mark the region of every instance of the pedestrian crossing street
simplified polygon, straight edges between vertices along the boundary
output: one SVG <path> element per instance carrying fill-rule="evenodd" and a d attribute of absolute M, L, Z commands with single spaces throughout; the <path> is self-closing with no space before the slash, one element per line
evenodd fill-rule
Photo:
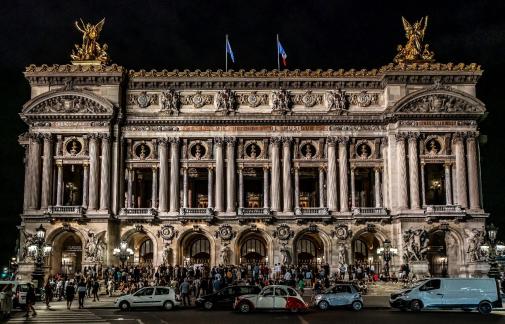
<path fill-rule="evenodd" d="M 30 316 L 29 318 L 24 317 L 24 312 L 17 313 L 14 317 L 9 320 L 8 323 L 53 323 L 51 324 L 59 323 L 63 324 L 70 323 L 79 323 L 83 324 L 88 323 L 111 323 L 94 314 L 90 311 L 85 309 L 73 309 L 69 310 L 65 309 L 37 309 L 37 316 L 35 317 Z"/>

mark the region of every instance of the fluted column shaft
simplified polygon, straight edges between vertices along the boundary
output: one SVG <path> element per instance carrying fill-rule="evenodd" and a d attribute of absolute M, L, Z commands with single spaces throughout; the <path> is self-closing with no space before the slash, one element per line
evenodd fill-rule
<path fill-rule="evenodd" d="M 339 162 L 340 198 L 340 212 L 348 212 L 349 208 L 348 197 L 349 197 L 348 180 L 349 167 L 348 166 L 348 157 L 347 146 L 348 138 L 339 138 Z"/>
<path fill-rule="evenodd" d="M 281 171 L 280 162 L 280 139 L 275 138 L 272 140 L 271 161 L 271 168 L 272 166 L 271 175 L 271 207 L 273 211 L 281 211 L 281 203 L 280 199 L 281 191 L 281 184 L 280 175 Z"/>
<path fill-rule="evenodd" d="M 213 171 L 212 167 L 209 167 L 208 170 L 208 207 L 212 208 L 213 206 Z"/>
<path fill-rule="evenodd" d="M 183 167 L 183 208 L 188 208 L 188 169 L 187 167 Z"/>
<path fill-rule="evenodd" d="M 170 174 L 170 212 L 177 212 L 179 208 L 179 138 L 170 138 L 171 146 L 171 151 Z"/>
<path fill-rule="evenodd" d="M 223 145 L 223 139 L 216 139 L 215 146 L 216 176 L 215 203 L 216 211 L 222 212 L 225 210 L 224 205 L 224 168 Z"/>
<path fill-rule="evenodd" d="M 405 145 L 405 138 L 402 134 L 396 137 L 397 141 L 397 152 L 398 174 L 398 209 L 408 209 L 408 201 L 407 178 L 406 154 Z"/>
<path fill-rule="evenodd" d="M 42 178 L 41 201 L 41 209 L 47 209 L 51 203 L 52 181 L 52 172 L 53 146 L 52 135 L 46 134 L 44 137 L 43 153 Z"/>
<path fill-rule="evenodd" d="M 238 171 L 239 175 L 239 208 L 243 208 L 244 206 L 244 186 L 243 169 L 241 168 L 240 167 Z"/>
<path fill-rule="evenodd" d="M 419 194 L 419 179 L 418 174 L 419 170 L 418 165 L 417 139 L 417 135 L 413 135 L 408 138 L 409 158 L 409 167 L 410 189 L 410 209 L 420 209 Z"/>
<path fill-rule="evenodd" d="M 381 198 L 381 189 L 380 172 L 380 168 L 374 168 L 375 186 L 374 184 L 375 203 L 375 207 L 378 207 L 376 208 L 382 207 Z"/>
<path fill-rule="evenodd" d="M 283 141 L 283 212 L 289 212 L 293 211 L 292 183 L 291 176 L 291 139 L 285 138 Z"/>
<path fill-rule="evenodd" d="M 101 172 L 101 176 L 100 180 L 101 184 L 100 189 L 100 210 L 108 211 L 110 207 L 110 172 L 111 167 L 110 164 L 111 159 L 110 156 L 110 143 L 108 135 L 104 134 L 102 137 L 102 149 Z"/>
<path fill-rule="evenodd" d="M 263 170 L 263 206 L 264 208 L 268 208 L 269 206 L 269 171 L 268 167 L 264 167 Z"/>
<path fill-rule="evenodd" d="M 159 212 L 166 212 L 168 207 L 168 158 L 167 143 L 166 139 L 159 139 L 159 145 L 158 149 L 160 166 L 159 167 L 159 197 L 158 208 Z"/>
<path fill-rule="evenodd" d="M 63 166 L 61 161 L 58 161 L 57 166 L 57 185 L 56 204 L 57 206 L 61 206 L 63 202 Z"/>
<path fill-rule="evenodd" d="M 30 139 L 29 164 L 30 188 L 29 203 L 28 205 L 29 209 L 38 209 L 40 204 L 40 189 L 41 177 L 40 173 L 41 155 L 41 151 L 40 138 L 38 134 L 34 134 Z"/>
<path fill-rule="evenodd" d="M 444 165 L 445 175 L 445 183 L 446 199 L 446 203 L 447 205 L 451 205 L 453 204 L 452 199 L 452 189 L 451 170 L 451 166 L 450 164 L 446 164 Z"/>
<path fill-rule="evenodd" d="M 235 158 L 235 138 L 227 138 L 227 174 L 226 178 L 227 188 L 227 212 L 236 212 L 236 181 Z"/>
<path fill-rule="evenodd" d="M 338 211 L 337 200 L 337 178 L 336 143 L 334 138 L 328 138 L 327 145 L 327 159 L 328 163 L 327 172 L 327 199 L 328 209 L 331 211 Z"/>
<path fill-rule="evenodd" d="M 466 208 L 468 207 L 467 191 L 468 191 L 467 187 L 466 168 L 464 149 L 463 136 L 457 134 L 454 140 L 454 150 L 456 158 L 456 178 L 458 198 L 458 203 L 461 207 Z"/>
<path fill-rule="evenodd" d="M 83 164 L 83 182 L 82 201 L 82 207 L 87 209 L 88 205 L 89 184 L 89 163 L 87 162 Z"/>
<path fill-rule="evenodd" d="M 157 200 L 158 200 L 157 196 L 158 190 L 158 171 L 157 167 L 152 167 L 152 187 L 151 202 L 151 206 L 154 210 L 157 206 Z"/>
<path fill-rule="evenodd" d="M 324 192 L 324 179 L 325 175 L 324 172 L 325 172 L 323 167 L 320 167 L 319 170 L 319 204 L 320 208 L 321 208 L 325 207 Z"/>
<path fill-rule="evenodd" d="M 299 208 L 300 206 L 300 200 L 299 181 L 299 168 L 297 167 L 295 167 L 294 172 L 294 206 L 295 208 Z"/>
<path fill-rule="evenodd" d="M 422 203 L 423 209 L 426 205 L 426 195 L 425 172 L 425 164 L 423 163 L 421 163 L 421 169 L 421 190 Z"/>
<path fill-rule="evenodd" d="M 89 139 L 90 172 L 89 181 L 89 197 L 88 210 L 95 210 L 98 208 L 99 182 L 99 158 L 98 135 L 91 135 Z"/>
<path fill-rule="evenodd" d="M 479 177 L 478 170 L 478 163 L 477 154 L 476 139 L 474 135 L 467 137 L 467 149 L 468 171 L 468 182 L 470 201 L 470 209 L 474 210 L 481 208 L 480 203 Z"/>
<path fill-rule="evenodd" d="M 358 206 L 356 206 L 356 202 L 355 183 L 355 167 L 351 167 L 351 208 L 353 209 Z"/>

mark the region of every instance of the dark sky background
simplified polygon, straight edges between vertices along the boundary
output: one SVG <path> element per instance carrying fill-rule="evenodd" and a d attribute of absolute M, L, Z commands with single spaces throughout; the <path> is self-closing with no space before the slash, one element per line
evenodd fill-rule
<path fill-rule="evenodd" d="M 0 7 L 0 76 L 1 111 L 0 116 L 0 204 L 2 211 L 0 218 L 0 265 L 13 255 L 22 204 L 23 179 L 22 150 L 17 143 L 17 136 L 28 129 L 18 116 L 23 104 L 29 100 L 29 87 L 22 74 L 28 64 L 67 64 L 73 44 L 81 42 L 81 36 L 72 23 L 80 17 L 95 22 L 105 16 L 107 20 L 100 40 L 107 42 L 112 61 L 129 69 L 224 69 L 224 35 L 228 32 L 237 62 L 231 69 L 276 69 L 276 53 L 275 36 L 278 32 L 288 56 L 288 68 L 293 69 L 377 68 L 392 62 L 398 43 L 404 43 L 404 33 L 401 20 L 403 14 L 410 22 L 429 14 L 429 25 L 425 39 L 435 53 L 437 62 L 475 62 L 482 65 L 485 72 L 478 85 L 478 97 L 485 102 L 490 116 L 481 124 L 481 133 L 488 135 L 488 142 L 482 146 L 482 173 L 485 209 L 502 228 L 501 237 L 505 239 L 505 222 L 504 167 L 505 149 L 503 123 L 504 119 L 505 25 L 505 1 L 361 1 L 325 1 L 321 0 L 287 1 L 262 0 L 258 1 L 183 0 L 103 1 L 43 1 L 21 0 L 17 1 L 3 1 Z"/>

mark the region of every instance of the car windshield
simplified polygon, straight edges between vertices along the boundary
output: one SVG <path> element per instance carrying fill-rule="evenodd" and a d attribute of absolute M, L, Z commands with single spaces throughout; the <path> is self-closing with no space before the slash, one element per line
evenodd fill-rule
<path fill-rule="evenodd" d="M 425 279 L 423 280 L 417 281 L 411 284 L 411 288 L 417 288 L 421 286 L 426 283 L 429 279 Z"/>

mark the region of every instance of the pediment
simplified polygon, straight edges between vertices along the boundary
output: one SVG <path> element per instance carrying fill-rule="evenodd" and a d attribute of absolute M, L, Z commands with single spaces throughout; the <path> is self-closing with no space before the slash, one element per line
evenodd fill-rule
<path fill-rule="evenodd" d="M 388 112 L 403 115 L 401 114 L 415 115 L 420 114 L 424 115 L 457 114 L 482 115 L 486 111 L 484 103 L 473 96 L 461 91 L 448 87 L 439 86 L 415 92 L 405 97 L 394 105 Z"/>
<path fill-rule="evenodd" d="M 21 115 L 28 118 L 32 117 L 37 118 L 49 117 L 53 118 L 57 117 L 62 118 L 77 118 L 81 117 L 86 118 L 110 118 L 114 113 L 114 105 L 108 100 L 88 91 L 75 89 L 73 90 L 58 90 L 47 92 L 32 99 L 25 104 Z"/>

